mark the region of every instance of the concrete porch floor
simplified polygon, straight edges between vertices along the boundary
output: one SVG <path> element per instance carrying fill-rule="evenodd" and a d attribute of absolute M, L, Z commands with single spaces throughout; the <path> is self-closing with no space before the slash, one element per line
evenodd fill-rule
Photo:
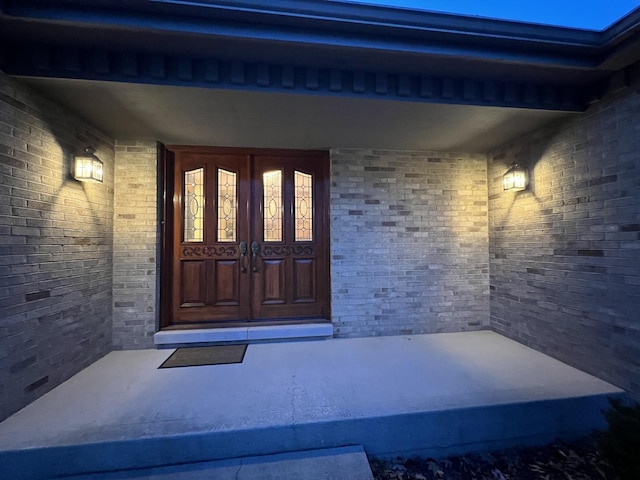
<path fill-rule="evenodd" d="M 607 405 L 606 397 L 624 395 L 623 390 L 490 331 L 463 333 L 253 344 L 248 347 L 243 364 L 157 369 L 173 350 L 124 351 L 111 353 L 0 424 L 0 479 L 52 478 L 85 473 L 151 467 L 355 445 L 362 445 L 368 455 L 439 455 L 522 444 L 544 443 L 558 437 L 577 436 L 605 426 L 601 412 Z"/>

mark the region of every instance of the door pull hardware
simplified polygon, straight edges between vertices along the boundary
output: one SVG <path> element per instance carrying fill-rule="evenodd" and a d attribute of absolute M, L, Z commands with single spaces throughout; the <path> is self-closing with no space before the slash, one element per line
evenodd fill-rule
<path fill-rule="evenodd" d="M 258 254 L 260 249 L 260 245 L 257 241 L 253 241 L 251 245 L 252 257 L 252 271 L 254 272 L 258 272 L 257 261 Z"/>
<path fill-rule="evenodd" d="M 242 241 L 239 246 L 240 250 L 240 259 L 241 273 L 245 273 L 247 272 L 247 268 L 245 264 L 246 263 L 245 261 L 247 257 L 247 255 L 248 247 L 247 242 Z"/>

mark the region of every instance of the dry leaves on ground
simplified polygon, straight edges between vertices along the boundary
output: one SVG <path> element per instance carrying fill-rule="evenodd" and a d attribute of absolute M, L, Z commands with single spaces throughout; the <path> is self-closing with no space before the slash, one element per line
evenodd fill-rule
<path fill-rule="evenodd" d="M 572 442 L 558 441 L 548 446 L 531 448 L 519 448 L 488 453 L 472 454 L 439 459 L 425 458 L 396 459 L 392 461 L 372 459 L 371 465 L 375 480 L 617 480 L 617 476 L 612 468 L 602 458 L 598 449 L 598 439 L 595 434 Z"/>

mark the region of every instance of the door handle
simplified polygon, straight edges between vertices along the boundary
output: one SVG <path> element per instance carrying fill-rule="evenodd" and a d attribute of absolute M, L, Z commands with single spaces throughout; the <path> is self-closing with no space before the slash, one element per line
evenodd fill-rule
<path fill-rule="evenodd" d="M 257 262 L 257 258 L 259 253 L 260 247 L 259 243 L 257 241 L 253 241 L 251 245 L 252 257 L 252 271 L 254 272 L 258 272 Z"/>
<path fill-rule="evenodd" d="M 240 242 L 239 249 L 240 247 L 240 261 L 241 271 L 242 273 L 246 273 L 247 269 L 245 260 L 247 256 L 248 247 L 246 242 L 242 241 L 244 242 Z"/>

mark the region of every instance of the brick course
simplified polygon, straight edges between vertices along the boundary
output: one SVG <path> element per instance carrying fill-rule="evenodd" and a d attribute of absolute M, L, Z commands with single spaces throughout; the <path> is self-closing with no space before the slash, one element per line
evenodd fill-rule
<path fill-rule="evenodd" d="M 331 151 L 332 171 L 331 203 L 330 212 L 331 219 L 332 319 L 338 337 L 448 332 L 488 328 L 489 299 L 488 281 L 487 178 L 485 155 L 427 152 L 336 149 Z"/>
<path fill-rule="evenodd" d="M 640 199 L 640 95 L 634 94 L 616 95 L 593 106 L 587 113 L 530 134 L 491 153 L 489 164 L 489 196 L 491 287 L 491 326 L 499 332 L 631 391 L 636 397 L 640 397 Z M 502 175 L 512 160 L 528 166 L 531 172 L 531 185 L 528 191 L 514 193 L 502 192 Z"/>
<path fill-rule="evenodd" d="M 111 347 L 111 294 L 113 210 L 113 140 L 0 72 L 0 420 L 23 407 L 109 352 Z M 85 146 L 92 146 L 105 165 L 104 184 L 81 183 L 71 179 L 69 154 L 82 152 Z"/>
<path fill-rule="evenodd" d="M 158 148 L 156 142 L 143 142 L 132 140 L 117 140 L 115 159 L 115 204 L 114 227 L 113 330 L 113 348 L 117 350 L 128 349 L 153 348 L 153 335 L 157 329 L 157 275 L 159 264 L 157 256 L 158 240 L 158 221 L 157 162 Z"/>

